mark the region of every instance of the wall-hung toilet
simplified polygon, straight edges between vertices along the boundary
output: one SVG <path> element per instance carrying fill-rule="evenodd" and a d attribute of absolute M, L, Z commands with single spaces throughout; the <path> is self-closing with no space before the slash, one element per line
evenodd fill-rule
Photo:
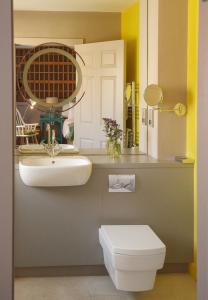
<path fill-rule="evenodd" d="M 104 258 L 104 262 L 109 274 L 117 289 L 127 291 L 144 291 L 152 289 L 154 285 L 157 270 L 163 268 L 165 257 L 166 247 L 149 226 L 145 225 L 102 225 L 99 230 L 99 237 L 100 243 L 103 249 Z"/>

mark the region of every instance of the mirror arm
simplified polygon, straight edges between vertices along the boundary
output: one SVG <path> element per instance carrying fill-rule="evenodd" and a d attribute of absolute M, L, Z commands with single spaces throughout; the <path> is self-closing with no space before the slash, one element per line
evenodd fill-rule
<path fill-rule="evenodd" d="M 159 107 L 157 108 L 153 108 L 153 110 L 158 110 L 160 112 L 175 112 L 176 115 L 180 117 L 184 116 L 186 114 L 187 110 L 186 105 L 185 105 L 182 103 L 178 103 L 173 107 L 175 108 L 163 108 Z"/>

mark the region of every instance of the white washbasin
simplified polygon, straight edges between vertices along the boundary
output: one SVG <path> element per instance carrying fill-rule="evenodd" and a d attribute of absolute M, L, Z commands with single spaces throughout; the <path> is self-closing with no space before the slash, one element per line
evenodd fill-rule
<path fill-rule="evenodd" d="M 20 176 L 25 185 L 36 187 L 44 187 L 67 186 L 75 186 L 82 185 L 86 184 L 90 177 L 92 172 L 92 164 L 90 160 L 86 157 L 82 156 L 76 156 L 64 157 L 58 156 L 54 158 L 38 156 L 29 156 L 21 159 L 19 163 L 19 168 Z"/>
<path fill-rule="evenodd" d="M 18 148 L 19 152 L 23 153 L 24 154 L 46 153 L 46 152 L 43 145 L 41 144 L 28 144 L 24 145 L 20 145 Z M 59 144 L 59 146 L 61 149 L 60 153 L 70 153 L 75 154 L 79 153 L 79 151 L 74 145 L 64 144 Z"/>

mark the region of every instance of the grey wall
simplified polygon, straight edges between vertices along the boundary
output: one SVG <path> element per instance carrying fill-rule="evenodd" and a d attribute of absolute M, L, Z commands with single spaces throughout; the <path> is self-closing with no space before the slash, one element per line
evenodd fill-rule
<path fill-rule="evenodd" d="M 15 37 L 37 37 L 60 38 L 83 38 L 88 43 L 105 41 L 112 40 L 116 40 L 121 38 L 121 13 L 110 13 L 88 12 L 45 12 L 23 11 L 16 11 L 14 14 L 14 33 Z"/>
<path fill-rule="evenodd" d="M 13 181 L 13 161 L 12 157 L 13 147 L 12 129 L 13 125 L 12 110 L 12 91 L 13 87 L 12 80 L 12 28 L 11 17 L 12 13 L 11 8 L 11 0 L 1 0 L 0 7 L 0 43 L 1 47 L 0 54 L 0 86 L 1 100 L 0 119 L 0 140 L 1 144 L 0 149 L 0 300 L 11 300 L 13 295 L 12 269 L 13 255 L 13 226 L 12 228 L 13 220 L 13 191 L 12 187 Z"/>
<path fill-rule="evenodd" d="M 198 81 L 198 99 L 197 138 L 198 136 L 197 145 L 197 188 L 198 210 L 198 259 L 198 300 L 207 300 L 208 294 L 208 229 L 207 231 L 208 225 L 208 186 L 207 182 L 208 178 L 208 2 L 204 2 L 200 1 L 199 33 L 199 67 L 198 72 L 199 76 Z"/>
<path fill-rule="evenodd" d="M 101 224 L 149 224 L 167 246 L 166 263 L 188 263 L 193 261 L 193 167 L 181 167 L 173 165 L 168 167 L 163 166 L 159 167 L 152 166 L 135 168 L 133 163 L 131 168 L 124 169 L 95 167 L 91 178 L 86 185 L 78 187 L 54 188 L 33 188 L 24 186 L 20 178 L 18 169 L 16 171 L 15 220 L 15 267 L 33 267 L 87 265 L 97 265 L 103 263 L 102 253 L 98 238 L 98 229 Z M 136 174 L 136 193 L 108 193 L 108 174 Z"/>
<path fill-rule="evenodd" d="M 186 104 L 187 90 L 187 48 L 188 4 L 188 0 L 175 0 L 171 1 L 163 0 L 159 0 L 159 43 L 158 66 L 158 84 L 162 87 L 164 95 L 164 107 L 174 107 L 179 102 Z M 171 159 L 178 155 L 184 155 L 186 152 L 186 117 L 179 117 L 172 113 L 159 113 L 158 120 L 158 157 L 161 159 Z"/>

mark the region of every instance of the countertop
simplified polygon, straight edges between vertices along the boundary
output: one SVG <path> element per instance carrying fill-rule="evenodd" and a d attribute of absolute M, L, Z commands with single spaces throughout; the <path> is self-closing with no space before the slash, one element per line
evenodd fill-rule
<path fill-rule="evenodd" d="M 121 155 L 119 159 L 114 159 L 106 155 L 103 151 L 97 150 L 89 151 L 91 150 L 80 150 L 79 154 L 74 155 L 83 155 L 88 157 L 92 162 L 94 168 L 105 168 L 126 169 L 151 168 L 193 168 L 194 164 L 190 163 L 186 164 L 172 160 L 159 160 L 151 158 L 151 157 L 141 153 L 135 154 L 127 153 Z M 24 157 L 29 155 L 32 156 L 46 156 L 46 154 L 21 154 L 17 149 L 15 152 L 15 165 L 18 170 L 18 162 Z M 64 156 L 64 157 L 73 155 L 75 154 L 68 154 L 59 154 L 59 156 Z"/>

